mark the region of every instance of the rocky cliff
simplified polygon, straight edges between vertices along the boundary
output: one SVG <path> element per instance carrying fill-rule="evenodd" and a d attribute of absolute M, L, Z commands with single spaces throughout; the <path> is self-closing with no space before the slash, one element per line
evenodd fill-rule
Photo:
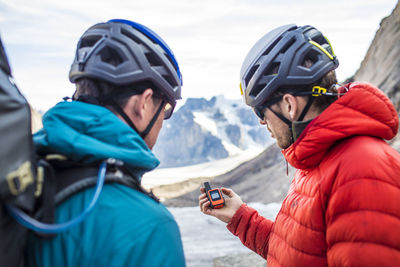
<path fill-rule="evenodd" d="M 363 61 L 361 62 L 360 67 L 351 79 L 355 81 L 365 81 L 375 85 L 385 92 L 389 97 L 395 106 L 398 112 L 400 112 L 400 28 L 400 2 L 398 2 L 391 15 L 385 18 L 381 21 L 380 26 L 369 48 Z M 400 135 L 398 134 L 390 143 L 396 150 L 400 151 Z"/>
<path fill-rule="evenodd" d="M 385 18 L 381 21 L 380 26 L 368 50 L 366 55 L 359 68 L 353 77 L 353 80 L 358 81 L 365 81 L 375 85 L 385 92 L 389 96 L 399 112 L 400 110 L 400 27 L 400 2 L 398 2 L 391 15 Z"/>

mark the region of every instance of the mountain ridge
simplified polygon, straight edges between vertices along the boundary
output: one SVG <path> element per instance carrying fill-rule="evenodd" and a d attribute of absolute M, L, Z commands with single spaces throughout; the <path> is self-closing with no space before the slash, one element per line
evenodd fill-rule
<path fill-rule="evenodd" d="M 271 138 L 267 134 L 266 128 L 259 125 L 257 118 L 253 116 L 253 111 L 243 103 L 241 99 L 235 100 L 227 99 L 221 95 L 215 96 L 208 100 L 204 98 L 188 98 L 183 106 L 175 112 L 171 119 L 165 121 L 157 142 L 153 150 L 156 156 L 160 159 L 161 163 L 160 167 L 178 167 L 192 165 L 225 158 L 259 146 L 266 147 L 271 142 Z"/>

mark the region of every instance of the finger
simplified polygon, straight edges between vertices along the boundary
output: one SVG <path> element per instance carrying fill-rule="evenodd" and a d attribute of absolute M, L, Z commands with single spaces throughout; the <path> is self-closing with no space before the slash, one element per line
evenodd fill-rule
<path fill-rule="evenodd" d="M 201 205 L 208 201 L 208 199 L 206 198 L 201 198 L 203 199 L 199 199 L 199 205 Z"/>
<path fill-rule="evenodd" d="M 200 187 L 200 191 L 201 193 L 205 193 L 205 189 L 202 187 Z"/>
<path fill-rule="evenodd" d="M 203 213 L 207 213 L 207 211 L 209 211 L 210 202 L 208 200 L 206 201 L 200 205 L 201 210 Z"/>
<path fill-rule="evenodd" d="M 204 204 L 204 203 L 208 202 L 208 199 L 206 198 L 199 200 L 199 206 L 203 206 Z"/>
<path fill-rule="evenodd" d="M 206 194 L 204 192 L 203 194 L 199 195 L 198 199 L 200 200 L 206 198 Z"/>

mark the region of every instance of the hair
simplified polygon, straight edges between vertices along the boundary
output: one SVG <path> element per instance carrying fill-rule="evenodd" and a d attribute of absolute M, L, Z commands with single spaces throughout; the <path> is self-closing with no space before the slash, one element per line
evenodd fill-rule
<path fill-rule="evenodd" d="M 147 88 L 151 88 L 154 93 L 153 101 L 157 102 L 156 98 L 160 98 L 157 92 L 156 88 L 152 83 L 148 82 L 140 82 L 128 85 L 118 86 L 109 83 L 104 81 L 87 78 L 81 78 L 76 81 L 76 89 L 72 97 L 73 100 L 77 100 L 81 96 L 88 95 L 97 98 L 101 96 L 112 95 L 114 100 L 120 107 L 124 108 L 131 96 L 138 93 L 140 94 L 144 92 Z"/>
<path fill-rule="evenodd" d="M 335 70 L 332 70 L 329 72 L 322 78 L 320 82 L 311 86 L 311 88 L 314 86 L 319 86 L 323 88 L 327 89 L 327 92 L 337 93 L 337 90 L 335 86 L 337 83 L 336 73 Z M 315 98 L 313 104 L 315 108 L 316 108 L 321 112 L 325 110 L 328 107 L 334 102 L 337 100 L 337 97 L 333 96 L 322 95 Z"/>
<path fill-rule="evenodd" d="M 309 85 L 294 87 L 293 86 L 280 88 L 270 96 L 270 99 L 280 96 L 287 93 L 292 93 L 302 91 L 307 91 L 311 92 L 312 88 L 315 86 L 319 86 L 323 88 L 327 89 L 327 92 L 337 93 L 337 90 L 335 86 L 337 83 L 337 79 L 335 70 L 331 70 L 326 74 L 317 82 Z M 311 107 L 316 109 L 320 112 L 324 111 L 328 107 L 337 100 L 337 97 L 324 95 L 322 95 L 315 98 Z M 313 64 L 312 60 L 306 59 L 303 66 L 310 68 Z M 306 97 L 313 97 L 311 96 L 303 96 Z"/>

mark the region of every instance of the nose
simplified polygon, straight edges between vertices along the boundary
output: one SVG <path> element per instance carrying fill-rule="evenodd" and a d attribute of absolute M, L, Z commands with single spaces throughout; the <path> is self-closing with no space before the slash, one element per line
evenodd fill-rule
<path fill-rule="evenodd" d="M 272 134 L 272 132 L 268 124 L 267 123 L 267 128 L 270 133 Z"/>
<path fill-rule="evenodd" d="M 267 125 L 267 122 L 264 116 L 264 119 L 260 119 L 259 122 L 261 125 Z"/>

